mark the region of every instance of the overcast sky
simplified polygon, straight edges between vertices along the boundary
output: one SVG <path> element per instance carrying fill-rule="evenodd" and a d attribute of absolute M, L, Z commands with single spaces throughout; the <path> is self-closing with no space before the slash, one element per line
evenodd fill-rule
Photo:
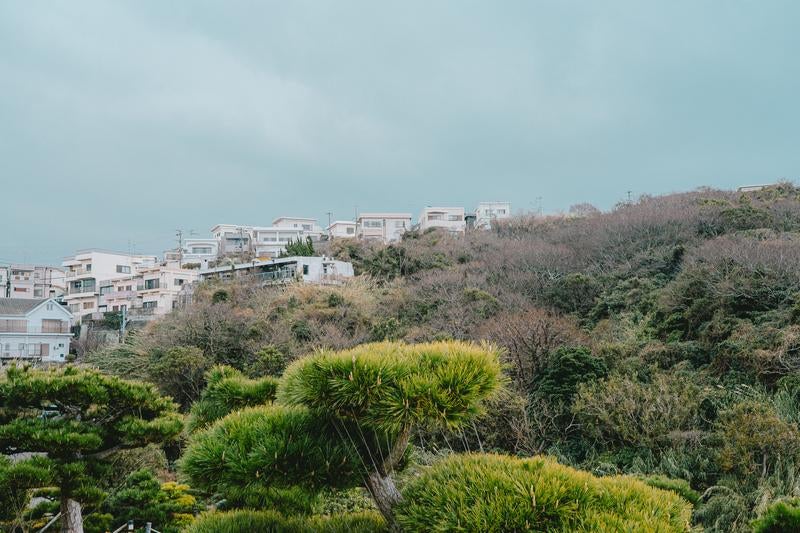
<path fill-rule="evenodd" d="M 705 185 L 725 188 L 799 177 L 800 1 L 760 1 L 448 1 L 166 1 L 5 0 L 0 9 L 0 261 L 58 262 L 77 248 L 97 247 L 158 253 L 173 245 L 176 227 L 203 235 L 217 222 L 267 225 L 278 215 L 315 216 L 325 225 L 330 210 L 336 219 L 352 218 L 354 211 L 397 210 L 418 213 L 425 204 L 473 206 L 482 199 L 509 199 L 515 210 L 534 210 L 540 195 L 545 211 L 563 210 L 582 201 L 608 209 L 631 189 L 634 195 L 692 189 Z"/>

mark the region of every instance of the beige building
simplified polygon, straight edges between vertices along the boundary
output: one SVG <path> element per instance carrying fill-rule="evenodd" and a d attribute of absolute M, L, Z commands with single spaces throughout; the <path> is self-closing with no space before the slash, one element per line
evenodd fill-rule
<path fill-rule="evenodd" d="M 400 240 L 405 232 L 410 230 L 412 226 L 411 221 L 412 217 L 410 213 L 375 212 L 377 213 L 363 213 L 359 215 L 356 224 L 356 233 L 358 238 L 364 240 L 380 241 L 386 244 L 392 243 Z"/>
<path fill-rule="evenodd" d="M 425 231 L 432 228 L 441 228 L 453 234 L 464 234 L 466 229 L 465 214 L 465 209 L 462 207 L 427 207 L 422 210 L 419 218 L 418 225 L 420 231 Z"/>
<path fill-rule="evenodd" d="M 65 293 L 65 274 L 63 269 L 55 267 L 40 265 L 18 264 L 12 264 L 6 267 L 0 267 L 0 297 L 23 299 L 59 298 Z"/>

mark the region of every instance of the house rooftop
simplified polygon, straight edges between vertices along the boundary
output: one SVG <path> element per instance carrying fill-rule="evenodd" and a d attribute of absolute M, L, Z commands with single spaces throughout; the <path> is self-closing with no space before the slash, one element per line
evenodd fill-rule
<path fill-rule="evenodd" d="M 0 298 L 0 315 L 7 316 L 24 316 L 37 307 L 49 299 L 26 299 Z"/>

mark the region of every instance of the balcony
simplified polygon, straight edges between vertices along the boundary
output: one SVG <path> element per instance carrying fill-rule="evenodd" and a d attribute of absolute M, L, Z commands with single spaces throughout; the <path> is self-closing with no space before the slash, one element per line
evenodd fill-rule
<path fill-rule="evenodd" d="M 29 325 L 22 327 L 11 325 L 12 326 L 0 323 L 0 334 L 28 335 L 49 334 L 70 334 L 70 326 L 68 322 L 63 322 L 59 324 Z"/>
<path fill-rule="evenodd" d="M 81 294 L 96 293 L 98 288 L 94 285 L 83 285 L 78 287 L 70 286 L 67 293 L 69 295 L 77 294 Z"/>
<path fill-rule="evenodd" d="M 66 270 L 65 275 L 67 279 L 71 279 L 76 278 L 80 276 L 92 273 L 91 269 L 81 268 L 77 268 L 73 270 Z"/>
<path fill-rule="evenodd" d="M 137 285 L 137 291 L 141 291 L 156 290 L 160 288 L 160 280 L 157 279 L 153 280 L 145 280 L 145 283 L 141 285 Z"/>

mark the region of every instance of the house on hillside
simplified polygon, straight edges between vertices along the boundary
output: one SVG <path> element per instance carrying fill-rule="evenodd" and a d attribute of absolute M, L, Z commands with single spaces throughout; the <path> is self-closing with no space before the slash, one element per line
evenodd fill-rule
<path fill-rule="evenodd" d="M 71 323 L 72 315 L 67 309 L 52 298 L 40 299 L 22 299 L 0 298 L 0 359 L 5 362 L 11 360 L 23 360 L 49 362 L 64 362 L 69 350 L 71 336 Z"/>
<path fill-rule="evenodd" d="M 465 210 L 463 207 L 425 207 L 421 213 L 418 222 L 419 230 L 423 232 L 432 228 L 441 228 L 455 235 L 464 234 L 466 229 Z"/>

